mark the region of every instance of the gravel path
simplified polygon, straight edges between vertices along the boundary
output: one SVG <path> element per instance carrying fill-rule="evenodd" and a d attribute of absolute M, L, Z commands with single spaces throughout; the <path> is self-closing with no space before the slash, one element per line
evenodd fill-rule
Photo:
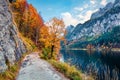
<path fill-rule="evenodd" d="M 40 59 L 38 54 L 39 53 L 36 52 L 32 53 L 26 56 L 24 60 L 23 61 L 22 65 L 17 78 L 16 80 L 68 80 L 68 79 L 64 77 L 61 73 L 57 72 L 49 63 L 44 60 Z"/>

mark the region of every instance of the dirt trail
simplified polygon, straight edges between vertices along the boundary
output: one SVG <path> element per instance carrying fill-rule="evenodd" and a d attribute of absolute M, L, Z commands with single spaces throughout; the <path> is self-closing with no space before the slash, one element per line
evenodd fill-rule
<path fill-rule="evenodd" d="M 57 72 L 49 63 L 44 60 L 40 59 L 39 56 L 37 52 L 33 52 L 35 53 L 32 53 L 26 56 L 24 60 L 23 61 L 22 66 L 21 64 L 21 68 L 19 72 L 18 76 L 16 80 L 68 80 L 68 79 L 64 77 L 61 73 Z"/>

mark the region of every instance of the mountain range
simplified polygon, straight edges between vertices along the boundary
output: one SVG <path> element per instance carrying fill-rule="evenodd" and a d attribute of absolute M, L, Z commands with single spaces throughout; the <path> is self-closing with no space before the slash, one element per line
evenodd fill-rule
<path fill-rule="evenodd" d="M 103 44 L 107 45 L 111 43 L 111 44 L 114 43 L 114 45 L 117 44 L 119 44 L 119 36 L 120 38 L 119 32 L 119 27 L 117 26 L 120 26 L 120 0 L 115 0 L 114 4 L 113 2 L 112 4 L 111 2 L 107 4 L 104 8 L 100 8 L 99 11 L 96 12 L 91 15 L 91 19 L 82 24 L 78 24 L 74 29 L 72 27 L 70 31 L 69 29 L 66 39 L 67 39 L 67 44 L 71 45 L 69 46 L 72 47 L 86 47 L 88 44 L 99 45 L 97 44 L 101 45 L 105 45 Z M 110 40 L 112 41 L 110 41 L 105 39 L 102 37 L 106 36 L 106 38 L 110 36 L 112 34 L 114 34 L 114 36 L 112 35 Z M 115 31 L 118 33 L 113 33 L 116 28 L 118 31 Z M 108 34 L 110 35 L 105 35 Z M 114 37 L 115 36 L 117 37 Z M 116 40 L 118 41 L 115 41 Z M 81 46 L 82 45 L 84 46 Z"/>

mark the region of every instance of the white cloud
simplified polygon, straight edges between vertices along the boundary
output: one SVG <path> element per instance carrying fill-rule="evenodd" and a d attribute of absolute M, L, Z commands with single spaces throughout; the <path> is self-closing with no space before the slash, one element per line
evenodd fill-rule
<path fill-rule="evenodd" d="M 97 11 L 99 10 L 97 9 L 95 10 L 91 11 L 93 10 L 88 10 L 86 13 L 77 15 L 78 19 L 79 17 L 79 22 L 82 23 L 83 23 L 91 18 L 92 13 L 96 12 Z"/>
<path fill-rule="evenodd" d="M 94 0 L 90 0 L 90 3 L 95 4 L 97 2 Z"/>
<path fill-rule="evenodd" d="M 66 12 L 61 14 L 65 24 L 67 26 L 71 25 L 71 24 L 75 26 L 78 24 L 78 20 L 74 18 L 73 17 L 69 12 Z"/>
<path fill-rule="evenodd" d="M 75 15 L 74 17 L 68 12 L 66 12 L 61 14 L 63 19 L 66 26 L 73 25 L 75 26 L 79 23 L 84 23 L 84 22 L 89 20 L 91 17 L 92 13 L 93 13 L 99 10 L 97 9 L 95 10 L 89 10 L 82 14 Z"/>
<path fill-rule="evenodd" d="M 104 6 L 107 4 L 107 0 L 102 0 L 100 4 Z"/>
<path fill-rule="evenodd" d="M 86 4 L 82 7 L 75 7 L 74 10 L 81 11 L 82 11 L 90 6 L 87 4 Z"/>
<path fill-rule="evenodd" d="M 75 7 L 74 10 L 81 11 L 83 11 L 84 8 L 79 7 Z"/>
<path fill-rule="evenodd" d="M 83 8 L 85 9 L 89 7 L 88 4 L 85 4 Z"/>

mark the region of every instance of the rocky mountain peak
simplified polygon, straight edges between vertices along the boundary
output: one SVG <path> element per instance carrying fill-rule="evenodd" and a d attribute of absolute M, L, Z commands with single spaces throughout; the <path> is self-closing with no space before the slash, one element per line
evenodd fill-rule
<path fill-rule="evenodd" d="M 96 12 L 92 14 L 91 19 L 94 19 L 102 16 L 103 15 L 109 10 L 113 7 L 113 3 L 111 2 L 109 2 L 104 8 L 100 8 L 99 11 Z"/>
<path fill-rule="evenodd" d="M 114 7 L 120 6 L 120 0 L 115 0 L 114 5 Z"/>
<path fill-rule="evenodd" d="M 115 0 L 115 4 L 120 3 L 120 0 Z"/>

